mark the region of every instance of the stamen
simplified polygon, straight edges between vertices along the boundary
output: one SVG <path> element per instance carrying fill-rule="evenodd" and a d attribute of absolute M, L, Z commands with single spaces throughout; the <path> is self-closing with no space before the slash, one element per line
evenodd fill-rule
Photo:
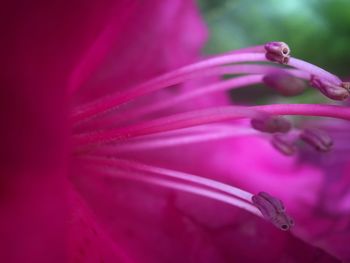
<path fill-rule="evenodd" d="M 136 174 L 127 172 L 126 173 L 122 173 L 118 172 L 113 173 L 113 177 L 125 178 L 125 179 L 138 181 L 173 189 L 197 195 L 202 196 L 237 207 L 241 208 L 255 215 L 260 216 L 259 212 L 257 211 L 255 207 L 247 203 L 228 195 L 222 194 L 196 186 L 192 186 L 187 184 L 176 182 L 169 180 L 152 177 L 145 176 L 141 177 L 142 176 Z"/>
<path fill-rule="evenodd" d="M 290 56 L 285 56 L 277 55 L 273 53 L 266 53 L 266 57 L 269 61 L 276 62 L 278 63 L 287 65 L 290 59 Z"/>
<path fill-rule="evenodd" d="M 289 55 L 291 50 L 287 44 L 283 42 L 279 42 L 275 41 L 276 42 L 269 42 L 265 44 L 265 50 L 269 53 L 273 53 L 277 55 L 281 55 L 285 56 Z"/>
<path fill-rule="evenodd" d="M 284 71 L 277 71 L 271 73 L 264 76 L 263 81 L 266 85 L 274 89 L 284 96 L 293 96 L 301 94 L 304 90 L 305 90 L 306 86 L 305 82 Z"/>
<path fill-rule="evenodd" d="M 341 80 L 336 76 L 315 65 L 314 65 L 302 60 L 290 57 L 290 49 L 286 43 L 282 42 L 270 42 L 265 44 L 266 58 L 271 61 L 277 62 L 283 64 L 288 64 L 288 65 L 307 72 L 335 83 L 336 84 L 340 84 Z"/>
<path fill-rule="evenodd" d="M 106 131 L 94 132 L 72 136 L 77 146 L 107 143 L 107 142 L 124 140 L 128 138 L 174 130 L 195 126 L 229 120 L 245 118 L 258 119 L 266 113 L 274 115 L 297 115 L 330 117 L 350 120 L 350 108 L 341 106 L 331 105 L 305 104 L 277 104 L 273 105 L 269 105 L 246 107 L 233 106 L 217 107 L 213 109 L 209 109 L 187 112 L 153 120 L 138 124 L 120 128 L 112 129 Z"/>
<path fill-rule="evenodd" d="M 262 62 L 266 61 L 265 55 L 261 53 L 245 53 L 241 54 L 231 54 L 218 56 L 186 66 L 165 74 L 120 93 L 110 97 L 101 99 L 101 100 L 84 106 L 83 108 L 75 110 L 72 117 L 72 122 L 76 123 L 86 119 L 113 109 L 115 107 L 126 102 L 154 91 L 180 83 L 190 78 L 192 74 L 208 68 L 231 63 L 256 62 Z"/>
<path fill-rule="evenodd" d="M 259 192 L 258 194 L 253 196 L 252 198 L 256 201 L 260 202 L 262 198 L 264 200 L 265 200 L 273 205 L 274 209 L 281 213 L 281 212 L 285 212 L 285 208 L 281 200 L 277 199 L 278 198 L 273 197 L 267 193 L 265 192 Z"/>
<path fill-rule="evenodd" d="M 264 192 L 260 192 L 252 197 L 252 201 L 255 206 L 260 210 L 265 219 L 266 219 L 272 223 L 277 227 L 282 230 L 285 231 L 289 230 L 293 225 L 294 227 L 294 222 L 285 212 L 285 208 L 282 202 L 278 199 Z"/>
<path fill-rule="evenodd" d="M 310 81 L 310 85 L 318 89 L 327 97 L 334 100 L 344 100 L 348 98 L 350 96 L 349 89 L 346 89 L 347 84 L 341 83 L 339 86 L 328 81 L 320 78 L 316 76 L 312 75 Z"/>
<path fill-rule="evenodd" d="M 343 82 L 342 81 L 341 86 L 347 90 L 348 90 L 349 93 L 350 91 L 350 82 Z"/>
<path fill-rule="evenodd" d="M 251 124 L 253 128 L 262 132 L 273 133 L 279 132 L 284 133 L 288 132 L 291 128 L 292 126 L 290 122 L 286 119 L 280 116 L 272 116 L 269 115 L 265 116 L 261 116 L 258 118 L 254 118 L 251 120 Z"/>
<path fill-rule="evenodd" d="M 277 135 L 273 135 L 271 142 L 274 147 L 283 154 L 287 156 L 290 156 L 295 154 L 297 150 L 296 146 L 295 146 L 294 142 L 292 142 L 283 137 L 281 134 L 275 134 Z"/>
<path fill-rule="evenodd" d="M 306 129 L 301 132 L 300 137 L 303 141 L 314 147 L 317 151 L 326 152 L 330 151 L 333 145 L 333 141 L 332 140 L 328 134 L 320 130 L 316 129 Z"/>
<path fill-rule="evenodd" d="M 300 70 L 291 68 L 287 68 L 273 65 L 263 64 L 259 65 L 251 64 L 239 64 L 237 65 L 232 65 L 209 68 L 207 70 L 198 72 L 198 77 L 203 76 L 214 76 L 238 74 L 262 74 L 264 75 L 282 71 L 287 73 L 295 77 L 307 80 L 310 80 L 311 74 L 307 72 Z"/>
<path fill-rule="evenodd" d="M 296 95 L 302 92 L 303 88 L 306 87 L 305 82 L 297 78 L 304 78 L 309 80 L 310 75 L 297 70 L 280 70 L 276 72 L 277 67 L 257 65 L 238 65 L 230 66 L 210 69 L 214 72 L 222 74 L 238 74 L 247 73 L 251 74 L 256 73 L 269 74 L 264 77 L 261 75 L 253 75 L 238 77 L 199 88 L 175 97 L 153 104 L 125 112 L 122 114 L 118 114 L 118 116 L 114 116 L 113 121 L 120 123 L 123 121 L 142 117 L 164 109 L 169 108 L 177 104 L 214 92 L 237 89 L 242 87 L 260 83 L 266 79 L 265 83 L 268 83 L 270 87 L 277 89 L 282 94 L 288 96 Z M 278 80 L 272 80 L 270 82 L 270 76 L 275 79 L 277 74 Z M 280 75 L 287 76 L 279 78 Z"/>
<path fill-rule="evenodd" d="M 249 108 L 264 111 L 269 114 L 278 115 L 292 115 L 309 116 L 328 117 L 342 119 L 350 121 L 350 107 L 341 106 L 335 105 L 308 104 L 270 104 L 272 105 L 253 106 Z"/>
<path fill-rule="evenodd" d="M 269 61 L 263 53 L 239 53 L 237 54 L 225 54 L 214 57 L 186 66 L 160 76 L 137 86 L 102 99 L 96 102 L 90 103 L 78 109 L 75 109 L 71 118 L 71 119 L 74 124 L 111 110 L 122 104 L 141 96 L 148 94 L 157 90 L 181 83 L 195 76 L 200 72 L 206 69 L 232 63 L 257 62 L 264 62 Z M 301 60 L 291 58 L 288 63 L 288 65 L 329 80 L 340 84 L 341 82 L 336 76 L 316 66 Z M 267 45 L 267 56 L 282 63 L 286 63 L 289 57 L 287 49 L 279 42 L 274 42 L 278 44 L 277 49 L 272 47 L 276 44 Z M 278 59 L 274 56 L 282 56 L 282 59 Z"/>
<path fill-rule="evenodd" d="M 193 144 L 201 142 L 206 142 L 214 140 L 219 140 L 225 138 L 235 138 L 241 136 L 256 136 L 260 134 L 255 131 L 244 127 L 230 126 L 222 130 L 205 132 L 205 133 L 187 135 L 173 136 L 169 138 L 160 138 L 153 136 L 150 138 L 145 139 L 141 141 L 129 141 L 124 144 L 118 144 L 118 147 L 112 146 L 114 154 L 124 152 L 139 150 L 149 150 L 170 147 L 178 146 L 182 145 Z"/>
<path fill-rule="evenodd" d="M 157 176 L 150 174 L 145 174 L 141 172 L 130 171 L 129 169 L 126 171 L 114 168 L 112 169 L 106 169 L 106 167 L 96 167 L 102 175 L 108 176 L 114 178 L 120 178 L 142 182 L 151 184 L 182 191 L 191 193 L 197 195 L 202 196 L 238 207 L 246 210 L 260 217 L 261 216 L 258 210 L 251 203 L 250 199 L 246 198 L 246 201 L 235 197 L 235 196 L 214 191 L 210 189 L 203 187 L 193 185 L 186 183 L 178 182 L 174 180 L 158 178 Z M 186 181 L 192 181 L 187 179 L 185 175 Z M 248 196 L 253 196 L 248 193 L 247 192 Z M 210 184 L 208 186 L 212 187 Z M 227 187 L 231 186 L 225 185 Z M 222 184 L 217 182 L 215 183 Z M 239 189 L 238 190 L 245 192 Z"/>
<path fill-rule="evenodd" d="M 221 91 L 237 89 L 242 87 L 251 85 L 261 83 L 264 75 L 250 75 L 248 76 L 244 76 L 231 79 L 199 88 L 175 97 L 173 97 L 168 100 L 164 100 L 146 107 L 139 108 L 135 110 L 126 112 L 122 114 L 116 119 L 114 117 L 114 121 L 119 122 L 132 119 L 137 117 L 137 118 L 148 115 L 161 110 L 172 107 L 180 103 L 185 102 L 198 97 L 206 95 L 210 93 Z"/>
<path fill-rule="evenodd" d="M 281 64 L 288 64 L 290 56 L 289 57 L 290 51 L 290 49 L 286 43 L 282 42 L 270 42 L 266 44 L 265 43 L 266 57 L 267 59 L 271 61 L 280 63 Z"/>
<path fill-rule="evenodd" d="M 121 168 L 126 169 L 129 173 L 133 170 L 155 174 L 177 179 L 191 183 L 195 183 L 205 187 L 211 188 L 217 191 L 225 193 L 250 203 L 253 195 L 250 193 L 235 187 L 208 178 L 202 177 L 187 173 L 176 171 L 169 169 L 154 166 L 134 161 L 121 159 L 117 158 L 109 158 L 93 156 L 80 157 L 89 161 L 89 163 L 94 163 L 105 166 L 110 166 L 116 169 L 120 169 Z"/>
<path fill-rule="evenodd" d="M 288 65 L 304 71 L 308 72 L 312 75 L 318 76 L 318 77 L 329 81 L 335 84 L 340 84 L 342 81 L 335 75 L 317 66 L 302 60 L 295 58 L 290 58 Z"/>
<path fill-rule="evenodd" d="M 259 118 L 263 115 L 265 119 L 267 114 L 246 107 L 234 106 L 228 106 L 226 107 L 217 107 L 213 109 L 207 109 L 177 114 L 149 121 L 144 122 L 140 124 L 131 125 L 126 127 L 112 129 L 105 131 L 95 132 L 73 136 L 77 146 L 95 144 L 100 144 L 115 141 L 119 141 L 135 137 L 152 134 L 195 126 L 212 123 L 229 120 L 232 120 L 246 118 Z"/>

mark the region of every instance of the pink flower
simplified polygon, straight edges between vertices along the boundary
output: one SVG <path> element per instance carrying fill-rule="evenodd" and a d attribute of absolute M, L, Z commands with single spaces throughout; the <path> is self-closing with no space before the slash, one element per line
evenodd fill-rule
<path fill-rule="evenodd" d="M 206 30 L 193 2 L 183 0 L 111 1 L 58 2 L 36 1 L 27 4 L 10 1 L 2 6 L 4 37 L 1 43 L 2 56 L 0 105 L 4 127 L 1 132 L 0 231 L 0 258 L 5 262 L 153 262 L 290 262 L 337 262 L 336 258 L 348 260 L 350 255 L 344 248 L 349 234 L 333 244 L 329 234 L 319 243 L 313 239 L 314 233 L 325 228 L 318 216 L 310 212 L 319 202 L 319 194 L 326 187 L 323 176 L 328 170 L 309 162 L 299 162 L 298 157 L 284 156 L 279 152 L 291 154 L 298 150 L 296 144 L 300 136 L 308 143 L 320 149 L 327 149 L 330 144 L 325 137 L 294 125 L 279 115 L 320 116 L 350 120 L 349 107 L 330 105 L 296 105 L 232 106 L 223 91 L 263 82 L 285 95 L 295 95 L 304 89 L 304 79 L 330 99 L 343 100 L 349 96 L 348 85 L 332 74 L 306 62 L 290 57 L 290 48 L 284 42 L 273 42 L 200 60 L 200 49 L 206 37 Z M 347 192 L 339 199 L 327 192 L 336 203 L 336 211 L 347 211 L 348 201 Z M 347 221 L 340 222 L 329 219 L 325 225 L 335 224 L 338 231 Z M 224 81 L 218 77 L 228 74 L 244 74 Z M 297 220 L 295 230 L 286 233 L 294 224 L 288 214 Z M 247 62 L 266 62 L 270 64 L 247 64 Z M 350 166 L 344 166 L 342 173 L 346 174 Z M 279 151 L 271 146 L 270 139 Z M 292 66 L 287 68 L 277 63 Z M 310 226 L 315 221 L 315 230 Z"/>

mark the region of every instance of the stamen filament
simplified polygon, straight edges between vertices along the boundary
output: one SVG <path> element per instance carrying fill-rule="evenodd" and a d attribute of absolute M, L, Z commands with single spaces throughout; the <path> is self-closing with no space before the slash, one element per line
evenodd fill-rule
<path fill-rule="evenodd" d="M 281 115 L 291 115 L 314 116 L 329 117 L 350 120 L 350 108 L 341 106 L 331 105 L 303 104 L 276 104 L 274 105 L 269 105 L 245 107 L 233 106 L 219 107 L 212 109 L 207 109 L 182 113 L 145 122 L 140 124 L 132 125 L 125 127 L 90 133 L 77 135 L 73 136 L 77 146 L 106 143 L 113 141 L 118 141 L 140 136 L 174 130 L 222 121 L 246 118 L 258 118 L 264 116 L 264 114 Z"/>
<path fill-rule="evenodd" d="M 288 65 L 304 71 L 308 72 L 313 75 L 326 79 L 335 83 L 336 84 L 340 85 L 342 82 L 338 77 L 331 73 L 317 66 L 302 60 L 295 58 L 291 57 L 289 61 Z"/>
<path fill-rule="evenodd" d="M 128 90 L 86 105 L 79 109 L 75 110 L 72 116 L 72 122 L 76 123 L 113 109 L 119 105 L 159 89 L 180 83 L 189 78 L 194 73 L 202 71 L 206 69 L 232 63 L 257 62 L 270 62 L 265 56 L 265 52 L 259 53 L 241 53 L 243 49 L 241 51 L 233 52 L 229 54 L 223 54 L 186 66 L 160 76 Z M 334 75 L 316 66 L 302 60 L 291 58 L 288 63 L 288 65 L 293 66 L 314 75 L 327 79 L 336 83 L 337 84 L 341 84 L 341 80 Z M 263 46 L 258 46 L 256 47 L 252 47 L 253 50 L 260 50 Z"/>
<path fill-rule="evenodd" d="M 213 140 L 219 140 L 223 138 L 231 138 L 243 136 L 254 136 L 265 137 L 266 135 L 248 127 L 243 122 L 237 125 L 227 124 L 213 124 L 197 126 L 155 134 L 147 135 L 142 137 L 129 140 L 122 142 L 121 141 L 116 144 L 108 144 L 96 148 L 91 151 L 94 154 L 108 156 L 116 156 L 121 153 L 138 150 L 147 150 L 167 147 L 176 146 Z"/>
<path fill-rule="evenodd" d="M 125 120 L 128 120 L 145 116 L 164 109 L 173 107 L 174 105 L 205 95 L 215 92 L 227 90 L 231 90 L 254 84 L 262 83 L 263 75 L 250 75 L 248 76 L 238 77 L 210 85 L 199 88 L 175 97 L 173 97 L 168 100 L 158 102 L 158 103 L 147 106 L 126 112 L 113 119 L 115 122 L 119 123 Z"/>
<path fill-rule="evenodd" d="M 170 138 L 153 138 L 136 142 L 130 141 L 124 144 L 118 144 L 118 147 L 113 146 L 110 152 L 117 153 L 133 151 L 138 150 L 147 150 L 178 146 L 183 145 L 192 144 L 207 141 L 223 139 L 224 138 L 235 138 L 241 136 L 255 136 L 257 135 L 262 136 L 263 134 L 256 131 L 252 129 L 241 127 L 235 127 L 231 129 L 213 132 L 209 132 L 201 134 L 186 135 L 178 136 Z M 99 152 L 101 151 L 99 148 Z"/>
<path fill-rule="evenodd" d="M 225 107 L 219 107 L 212 109 L 207 109 L 182 113 L 169 116 L 125 127 L 117 128 L 108 130 L 83 134 L 73 136 L 76 146 L 105 143 L 115 141 L 119 141 L 144 135 L 157 133 L 185 128 L 195 126 L 228 120 L 231 120 L 245 118 L 262 118 L 266 113 L 261 112 L 248 108 L 250 107 L 228 106 Z"/>
<path fill-rule="evenodd" d="M 195 195 L 202 196 L 224 203 L 243 209 L 257 216 L 262 218 L 260 211 L 254 206 L 248 203 L 242 201 L 233 197 L 195 186 L 189 185 L 183 183 L 175 182 L 170 180 L 157 178 L 155 177 L 144 176 L 140 174 L 135 173 L 123 172 L 119 171 L 115 171 L 111 173 L 104 172 L 103 175 L 108 176 L 114 178 L 121 178 L 129 180 L 134 180 L 138 182 L 142 182 L 163 187 L 190 193 Z"/>
<path fill-rule="evenodd" d="M 211 84 L 191 91 L 176 97 L 171 98 L 170 100 L 158 102 L 157 104 L 146 105 L 141 108 L 133 108 L 120 114 L 113 116 L 113 122 L 119 124 L 126 120 L 130 120 L 137 117 L 137 118 L 171 107 L 175 104 L 179 103 L 213 92 L 241 88 L 245 86 L 262 83 L 260 75 L 252 75 L 250 76 L 236 77 L 236 78 Z M 297 78 L 308 80 L 311 78 L 310 74 L 296 69 L 287 69 L 279 67 L 266 65 L 261 65 L 242 64 L 238 65 L 209 68 L 205 71 L 197 72 L 198 76 L 205 76 L 235 74 L 271 74 L 277 72 L 287 72 Z M 99 126 L 103 126 L 104 121 L 101 118 L 98 120 Z M 94 128 L 96 128 L 97 123 L 95 119 L 94 124 Z M 187 75 L 188 78 L 191 75 Z"/>
<path fill-rule="evenodd" d="M 273 105 L 252 106 L 252 108 L 256 110 L 260 110 L 270 114 L 277 115 L 294 115 L 309 116 L 328 117 L 347 120 L 350 121 L 350 107 L 341 106 L 335 105 L 308 104 L 271 104 Z"/>
<path fill-rule="evenodd" d="M 310 80 L 311 74 L 307 72 L 292 68 L 288 68 L 279 66 L 274 64 L 235 64 L 233 65 L 229 65 L 213 67 L 202 70 L 194 73 L 190 75 L 186 75 L 187 77 L 185 80 L 195 77 L 205 77 L 225 75 L 249 74 L 267 74 L 272 73 L 278 71 L 285 71 L 294 76 L 301 79 Z"/>
<path fill-rule="evenodd" d="M 247 62 L 266 62 L 268 61 L 263 53 L 244 53 L 242 54 L 231 54 L 218 56 L 186 66 L 160 76 L 135 87 L 119 93 L 111 97 L 105 98 L 99 101 L 86 105 L 83 108 L 75 110 L 71 119 L 73 123 L 79 122 L 83 120 L 105 112 L 111 110 L 119 105 L 141 96 L 145 95 L 151 92 L 167 87 L 180 83 L 189 78 L 188 75 L 210 67 L 232 63 Z"/>
<path fill-rule="evenodd" d="M 154 166 L 134 161 L 116 158 L 109 158 L 93 156 L 87 156 L 83 158 L 100 165 L 105 166 L 110 166 L 118 169 L 122 168 L 127 169 L 128 173 L 132 170 L 155 174 L 168 177 L 173 178 L 184 181 L 194 183 L 207 187 L 214 189 L 212 190 L 223 192 L 240 199 L 250 203 L 253 196 L 253 194 L 240 189 L 208 178 L 202 177 L 187 173 L 176 171 L 169 169 Z"/>

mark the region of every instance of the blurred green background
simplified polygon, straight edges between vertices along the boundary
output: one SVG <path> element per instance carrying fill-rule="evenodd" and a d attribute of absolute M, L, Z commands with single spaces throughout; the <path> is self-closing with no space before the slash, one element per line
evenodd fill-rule
<path fill-rule="evenodd" d="M 284 41 L 291 47 L 293 56 L 309 61 L 341 76 L 350 77 L 350 0 L 227 0 L 199 0 L 200 7 L 209 26 L 211 36 L 206 48 L 206 53 L 217 53 L 242 47 L 260 44 L 270 41 Z"/>
<path fill-rule="evenodd" d="M 284 41 L 290 46 L 293 56 L 308 61 L 350 81 L 350 0 L 198 0 L 201 9 L 210 31 L 210 37 L 204 51 L 209 54 L 218 53 L 244 47 L 263 44 L 270 41 Z M 311 103 L 332 102 L 313 89 L 308 89 L 303 95 L 290 98 L 285 98 L 274 92 L 260 86 L 255 86 L 248 89 L 242 89 L 231 91 L 231 95 L 236 103 L 253 103 L 263 104 L 269 102 L 284 102 Z"/>

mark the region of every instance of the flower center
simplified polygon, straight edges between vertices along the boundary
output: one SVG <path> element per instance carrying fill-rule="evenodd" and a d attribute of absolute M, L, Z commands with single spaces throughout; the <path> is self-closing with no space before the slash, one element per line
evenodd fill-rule
<path fill-rule="evenodd" d="M 242 49 L 209 58 L 172 71 L 140 84 L 132 88 L 92 102 L 74 109 L 71 119 L 76 130 L 73 136 L 76 153 L 85 152 L 85 159 L 96 166 L 97 174 L 139 181 L 204 196 L 237 206 L 264 217 L 283 230 L 288 230 L 294 223 L 281 207 L 280 201 L 263 192 L 254 195 L 214 180 L 138 163 L 129 160 L 104 158 L 108 155 L 121 155 L 126 151 L 138 151 L 235 136 L 259 136 L 270 138 L 273 146 L 285 155 L 291 155 L 297 152 L 296 142 L 301 140 L 320 151 L 329 151 L 333 142 L 324 132 L 313 129 L 300 129 L 282 116 L 287 115 L 328 117 L 350 120 L 350 109 L 342 106 L 311 104 L 279 104 L 256 106 L 222 106 L 177 113 L 155 118 L 154 114 L 170 109 L 179 104 L 188 102 L 216 92 L 241 88 L 255 84 L 264 84 L 285 96 L 299 95 L 306 87 L 306 80 L 313 87 L 331 100 L 343 100 L 349 98 L 349 83 L 342 82 L 338 77 L 310 63 L 291 57 L 289 46 L 282 42 L 270 42 L 265 45 Z M 155 92 L 190 80 L 231 74 L 232 78 L 215 82 L 183 93 L 178 96 L 144 106 L 131 108 L 121 114 L 117 111 L 120 106 Z M 250 124 L 242 121 L 222 124 L 217 123 L 244 119 L 250 120 Z M 108 128 L 111 123 L 115 124 Z M 100 126 L 100 130 L 95 129 Z"/>

